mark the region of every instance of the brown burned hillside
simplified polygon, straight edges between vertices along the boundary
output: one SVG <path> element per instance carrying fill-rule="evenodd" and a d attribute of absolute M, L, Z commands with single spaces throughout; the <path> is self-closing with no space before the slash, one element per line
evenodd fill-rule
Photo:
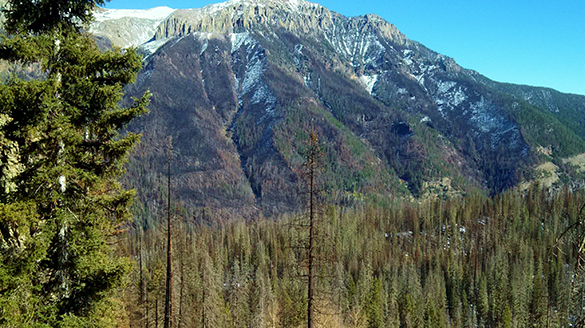
<path fill-rule="evenodd" d="M 330 198 L 338 202 L 367 196 L 382 200 L 411 195 L 417 197 L 427 194 L 462 193 L 475 188 L 496 193 L 535 177 L 534 168 L 543 161 L 555 161 L 565 182 L 580 176 L 581 172 L 561 159 L 585 152 L 583 117 L 585 97 L 561 94 L 553 90 L 500 84 L 459 66 L 452 60 L 408 39 L 392 25 L 375 15 L 347 18 L 310 2 L 253 1 L 236 0 L 199 9 L 173 11 L 168 17 L 154 21 L 158 26 L 151 39 L 138 48 L 145 54 L 144 66 L 137 83 L 128 90 L 131 96 L 149 90 L 153 93 L 151 113 L 134 122 L 129 129 L 143 133 L 143 141 L 129 166 L 127 183 L 139 189 L 139 211 L 145 216 L 155 215 L 164 196 L 166 136 L 173 136 L 172 178 L 176 195 L 192 216 L 205 216 L 209 211 L 247 216 L 259 212 L 269 215 L 299 209 L 299 169 L 303 162 L 303 147 L 310 129 L 314 127 L 321 137 L 326 160 L 325 182 Z M 108 33 L 95 28 L 94 33 L 107 37 Z"/>

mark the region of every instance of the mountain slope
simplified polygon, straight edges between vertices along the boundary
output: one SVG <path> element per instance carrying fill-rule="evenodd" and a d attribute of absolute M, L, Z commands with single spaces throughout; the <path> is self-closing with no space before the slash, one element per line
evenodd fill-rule
<path fill-rule="evenodd" d="M 302 151 L 308 130 L 315 128 L 322 138 L 327 166 L 323 183 L 333 201 L 354 201 L 364 196 L 388 199 L 397 196 L 460 192 L 475 188 L 499 192 L 533 176 L 533 167 L 544 160 L 538 150 L 548 148 L 553 160 L 585 152 L 583 137 L 583 97 L 545 90 L 550 96 L 540 96 L 542 89 L 496 83 L 473 71 L 461 68 L 452 60 L 408 39 L 391 24 L 375 15 L 347 18 L 318 5 L 301 0 L 235 0 L 198 9 L 168 11 L 149 37 L 130 32 L 128 37 L 112 36 L 110 30 L 94 28 L 94 34 L 110 39 L 114 45 L 141 44 L 145 67 L 129 94 L 139 94 L 148 88 L 154 93 L 151 114 L 133 123 L 130 129 L 144 133 L 142 146 L 129 167 L 128 183 L 146 190 L 140 197 L 144 213 L 156 213 L 164 179 L 164 145 L 167 135 L 173 136 L 175 151 L 173 179 L 179 197 L 193 216 L 205 215 L 204 208 L 247 216 L 260 211 L 268 215 L 299 209 L 301 202 L 299 170 L 303 163 Z M 100 21 L 112 26 L 128 24 L 126 17 Z"/>

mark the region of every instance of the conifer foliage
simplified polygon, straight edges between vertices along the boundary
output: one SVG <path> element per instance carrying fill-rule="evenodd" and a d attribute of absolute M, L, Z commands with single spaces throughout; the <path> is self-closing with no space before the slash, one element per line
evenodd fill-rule
<path fill-rule="evenodd" d="M 321 261 L 315 271 L 315 294 L 314 326 L 335 328 L 366 327 L 441 327 L 460 328 L 483 327 L 580 327 L 584 317 L 585 277 L 578 273 L 578 254 L 574 244 L 580 235 L 567 233 L 561 243 L 557 236 L 581 218 L 579 211 L 585 201 L 585 192 L 567 189 L 551 193 L 535 185 L 527 191 L 510 191 L 493 198 L 477 193 L 447 200 L 428 199 L 418 203 L 400 199 L 388 204 L 368 204 L 361 202 L 323 206 L 319 228 L 335 240 L 328 261 Z M 213 224 L 184 222 L 174 230 L 176 240 L 185 241 L 185 247 L 176 246 L 176 267 L 184 266 L 183 274 L 175 280 L 175 287 L 183 286 L 182 297 L 175 294 L 176 311 L 174 322 L 183 322 L 182 327 L 226 327 L 307 328 L 309 299 L 307 292 L 306 267 L 297 265 L 307 258 L 307 250 L 292 246 L 299 233 L 290 227 L 298 221 L 298 215 L 284 215 L 277 220 L 261 218 L 249 221 L 216 218 Z M 125 295 L 131 327 L 161 327 L 155 324 L 161 316 L 164 291 L 165 225 L 160 224 L 144 232 L 144 239 L 138 239 L 137 232 L 130 234 L 125 249 L 133 255 L 143 252 L 148 295 L 147 311 L 139 304 L 141 285 L 136 271 Z"/>
<path fill-rule="evenodd" d="M 127 156 L 139 139 L 137 134 L 119 135 L 118 131 L 135 117 L 145 112 L 149 96 L 148 92 L 126 109 L 117 105 L 122 99 L 122 86 L 132 83 L 142 64 L 134 50 L 101 52 L 92 36 L 82 31 L 91 18 L 91 10 L 97 5 L 104 5 L 104 0 L 9 0 L 3 10 L 7 20 L 4 26 L 10 37 L 3 37 L 0 46 L 0 58 L 24 66 L 40 68 L 40 80 L 22 80 L 14 77 L 0 87 L 0 326 L 11 327 L 99 327 L 113 325 L 112 292 L 120 284 L 129 268 L 128 262 L 111 256 L 110 240 L 130 217 L 129 208 L 135 192 L 123 189 L 117 181 Z"/>

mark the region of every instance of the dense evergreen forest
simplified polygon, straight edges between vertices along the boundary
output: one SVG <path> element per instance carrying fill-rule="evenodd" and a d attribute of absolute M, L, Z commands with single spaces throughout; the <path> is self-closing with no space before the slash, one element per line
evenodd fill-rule
<path fill-rule="evenodd" d="M 384 205 L 370 205 L 357 201 L 350 204 L 322 205 L 318 211 L 316 242 L 317 279 L 315 297 L 316 327 L 567 327 L 581 324 L 585 294 L 585 282 L 582 270 L 583 216 L 584 192 L 567 190 L 550 192 L 535 184 L 526 192 L 510 191 L 492 198 L 476 193 L 452 200 L 433 199 L 422 202 L 399 201 Z M 174 213 L 174 313 L 176 327 L 305 327 L 307 318 L 307 243 L 306 215 L 285 215 L 276 220 L 235 221 L 211 216 L 187 218 L 178 209 Z M 120 294 L 128 316 L 121 322 L 132 327 L 158 327 L 162 325 L 166 252 L 166 225 L 162 224 L 148 230 L 134 229 L 120 241 L 120 253 L 133 257 L 135 265 L 127 288 Z"/>

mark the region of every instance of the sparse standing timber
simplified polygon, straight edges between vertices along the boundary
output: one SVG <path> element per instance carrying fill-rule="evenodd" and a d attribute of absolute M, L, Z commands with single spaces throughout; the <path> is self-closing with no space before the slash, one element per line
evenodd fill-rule
<path fill-rule="evenodd" d="M 314 197 L 315 189 L 315 180 L 316 158 L 317 153 L 318 137 L 315 131 L 311 131 L 310 136 L 310 145 L 308 162 L 309 178 L 309 236 L 309 254 L 308 263 L 309 267 L 308 286 L 308 297 L 307 320 L 307 328 L 314 328 L 314 252 L 315 244 L 314 246 L 315 232 L 315 209 L 314 211 L 315 201 Z"/>
<path fill-rule="evenodd" d="M 143 308 L 143 314 L 145 322 L 145 327 L 148 327 L 148 309 L 146 289 L 146 285 L 144 277 L 144 267 L 143 252 L 144 254 L 143 247 L 144 237 L 142 228 L 140 228 L 139 233 L 139 260 L 140 278 L 140 282 L 141 304 Z"/>
<path fill-rule="evenodd" d="M 205 304 L 207 300 L 206 290 L 205 286 L 203 286 L 202 291 L 202 303 L 200 304 L 203 304 L 202 309 L 201 324 L 203 328 L 208 328 L 206 317 Z"/>
<path fill-rule="evenodd" d="M 167 195 L 167 211 L 168 215 L 167 222 L 167 271 L 166 288 L 165 307 L 165 311 L 164 328 L 170 328 L 172 325 L 172 279 L 172 236 L 171 213 L 171 203 L 170 176 L 171 153 L 172 141 L 171 137 L 169 137 L 168 142 L 168 163 L 167 182 L 168 186 Z"/>
<path fill-rule="evenodd" d="M 183 325 L 183 296 L 185 287 L 184 284 L 185 277 L 184 276 L 184 256 L 186 245 L 186 233 L 183 224 L 183 233 L 184 237 L 181 241 L 180 251 L 180 285 L 179 302 L 179 306 L 178 327 L 181 328 Z"/>

